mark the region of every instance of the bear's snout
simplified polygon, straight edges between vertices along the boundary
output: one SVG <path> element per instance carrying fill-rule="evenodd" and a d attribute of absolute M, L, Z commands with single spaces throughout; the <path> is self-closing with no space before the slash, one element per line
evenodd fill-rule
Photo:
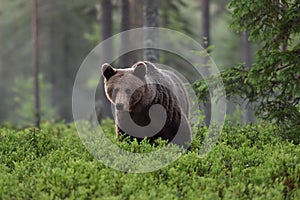
<path fill-rule="evenodd" d="M 123 110 L 124 108 L 124 104 L 122 103 L 117 103 L 116 105 L 116 109 L 119 110 Z"/>

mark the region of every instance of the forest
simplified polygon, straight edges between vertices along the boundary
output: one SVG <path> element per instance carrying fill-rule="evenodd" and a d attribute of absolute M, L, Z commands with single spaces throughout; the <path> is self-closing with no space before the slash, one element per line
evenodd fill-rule
<path fill-rule="evenodd" d="M 300 12 L 300 0 L 88 0 L 33 0 L 29 1 L 11 0 L 0 0 L 0 199 L 300 199 Z M 154 144 L 146 138 L 141 141 L 126 137 L 116 140 L 114 113 L 113 108 L 105 93 L 104 79 L 101 74 L 101 64 L 108 63 L 119 69 L 125 69 L 144 59 L 177 73 L 187 89 L 191 107 L 190 123 L 193 136 L 188 150 L 159 138 Z"/>

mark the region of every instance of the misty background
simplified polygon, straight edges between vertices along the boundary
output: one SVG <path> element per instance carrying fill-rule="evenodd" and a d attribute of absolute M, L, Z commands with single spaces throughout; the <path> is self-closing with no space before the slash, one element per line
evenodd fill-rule
<path fill-rule="evenodd" d="M 82 62 L 91 50 L 102 41 L 117 33 L 130 29 L 147 26 L 156 26 L 168 28 L 181 32 L 201 43 L 203 47 L 209 48 L 209 52 L 219 69 L 223 70 L 234 66 L 238 63 L 244 63 L 249 67 L 254 60 L 254 53 L 258 48 L 258 44 L 249 43 L 247 34 L 237 34 L 229 28 L 231 17 L 227 5 L 230 0 L 169 0 L 157 1 L 157 5 L 150 1 L 134 0 L 63 0 L 38 0 L 38 36 L 39 44 L 38 48 L 40 75 L 39 73 L 41 121 L 49 120 L 70 122 L 73 120 L 72 113 L 72 92 L 76 74 Z M 32 20 L 33 7 L 31 1 L 11 0 L 0 0 L 0 124 L 9 123 L 22 126 L 33 123 L 35 115 L 34 110 L 34 52 Z M 245 102 L 240 105 L 236 102 L 241 102 L 238 97 L 229 100 L 228 113 L 228 119 L 234 122 L 245 123 L 255 122 L 252 109 Z M 135 51 L 121 57 L 112 64 L 118 68 L 128 67 L 140 60 L 144 60 L 144 51 Z M 155 58 L 161 63 L 183 70 L 188 70 L 186 62 L 170 54 L 160 52 L 159 57 Z M 100 106 L 99 119 L 111 116 L 110 107 L 99 87 L 96 103 Z M 112 44 L 105 53 L 117 56 L 122 44 Z M 87 81 L 81 85 L 86 90 L 92 89 L 94 83 Z M 146 8 L 159 11 L 153 14 L 147 19 Z M 202 110 L 209 116 L 209 105 L 205 105 Z M 132 42 L 139 40 L 133 36 L 124 40 Z"/>

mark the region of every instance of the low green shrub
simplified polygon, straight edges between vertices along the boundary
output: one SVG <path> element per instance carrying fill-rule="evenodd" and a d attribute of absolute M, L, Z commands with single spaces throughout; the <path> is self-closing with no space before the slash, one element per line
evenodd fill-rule
<path fill-rule="evenodd" d="M 244 127 L 226 124 L 217 144 L 206 157 L 199 157 L 199 147 L 208 128 L 202 127 L 193 142 L 191 150 L 185 153 L 176 161 L 166 167 L 154 172 L 139 174 L 117 171 L 106 166 L 93 157 L 85 148 L 73 124 L 66 125 L 62 123 L 54 124 L 45 122 L 39 130 L 32 128 L 27 128 L 20 130 L 6 126 L 0 127 L 0 199 L 300 199 L 300 147 L 288 141 L 283 140 L 278 136 L 276 127 L 268 124 L 249 125 Z M 108 120 L 101 125 L 109 138 L 123 149 L 133 152 L 148 152 L 156 150 L 166 144 L 162 141 L 155 145 L 151 145 L 145 140 L 139 144 L 135 141 L 131 142 L 126 140 L 119 142 L 115 141 L 113 122 Z"/>

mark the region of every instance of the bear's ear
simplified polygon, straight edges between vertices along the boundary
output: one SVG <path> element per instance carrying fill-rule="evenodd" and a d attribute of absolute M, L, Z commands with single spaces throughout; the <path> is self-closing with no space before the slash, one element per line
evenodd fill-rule
<path fill-rule="evenodd" d="M 136 63 L 133 67 L 134 69 L 133 73 L 135 73 L 133 74 L 140 78 L 143 79 L 145 76 L 147 72 L 147 67 L 146 63 L 142 62 L 140 62 Z"/>
<path fill-rule="evenodd" d="M 109 80 L 112 76 L 116 74 L 116 71 L 110 64 L 106 63 L 102 65 L 101 69 L 103 77 L 107 80 Z"/>

